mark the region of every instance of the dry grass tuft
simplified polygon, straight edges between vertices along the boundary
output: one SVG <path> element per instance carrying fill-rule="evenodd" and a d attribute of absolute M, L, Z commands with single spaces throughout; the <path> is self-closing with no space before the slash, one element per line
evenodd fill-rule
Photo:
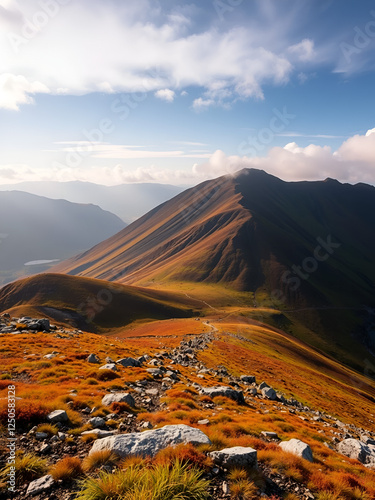
<path fill-rule="evenodd" d="M 92 453 L 85 458 L 82 463 L 82 467 L 85 472 L 89 472 L 98 469 L 104 465 L 108 465 L 113 466 L 119 461 L 119 457 L 115 454 L 109 450 L 100 450 Z"/>
<path fill-rule="evenodd" d="M 50 468 L 49 472 L 56 481 L 59 480 L 66 482 L 77 478 L 83 475 L 84 471 L 80 459 L 77 457 L 71 457 L 69 456 L 62 459 L 55 464 Z"/>

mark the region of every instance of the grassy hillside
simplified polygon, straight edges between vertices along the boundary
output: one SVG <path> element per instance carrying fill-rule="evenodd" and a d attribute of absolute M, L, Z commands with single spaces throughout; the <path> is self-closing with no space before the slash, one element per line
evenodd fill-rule
<path fill-rule="evenodd" d="M 54 274 L 42 274 L 37 276 L 18 281 L 3 287 L 0 291 L 0 313 L 9 312 L 13 314 L 32 315 L 36 313 L 45 315 L 60 323 L 74 325 L 87 331 L 96 331 L 105 332 L 135 321 L 176 317 L 188 317 L 192 315 L 191 304 L 178 295 L 134 287 L 114 284 L 99 280 Z"/>

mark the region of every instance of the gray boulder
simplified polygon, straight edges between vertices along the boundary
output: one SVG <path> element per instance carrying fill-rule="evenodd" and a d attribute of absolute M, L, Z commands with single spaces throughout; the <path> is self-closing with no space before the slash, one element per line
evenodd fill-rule
<path fill-rule="evenodd" d="M 313 463 L 313 455 L 310 446 L 306 443 L 294 438 L 287 441 L 282 442 L 278 445 L 286 452 L 292 453 L 305 459 Z"/>
<path fill-rule="evenodd" d="M 110 406 L 112 403 L 117 402 L 123 402 L 127 403 L 130 407 L 135 407 L 135 402 L 133 397 L 128 393 L 122 393 L 118 392 L 120 393 L 112 393 L 105 395 L 102 399 L 102 404 L 105 406 Z"/>
<path fill-rule="evenodd" d="M 104 427 L 106 423 L 106 422 L 103 418 L 99 417 L 92 417 L 88 422 L 93 428 L 97 428 Z"/>
<path fill-rule="evenodd" d="M 125 358 L 123 358 L 116 361 L 117 364 L 120 364 L 125 367 L 140 367 L 141 365 L 141 363 L 137 360 L 133 358 L 129 357 Z"/>
<path fill-rule="evenodd" d="M 99 358 L 94 354 L 92 353 L 88 356 L 87 360 L 90 364 L 91 363 L 99 364 L 100 362 Z"/>
<path fill-rule="evenodd" d="M 255 383 L 256 383 L 256 377 L 254 376 L 242 375 L 240 378 L 241 381 L 248 384 Z"/>
<path fill-rule="evenodd" d="M 180 425 L 169 425 L 153 430 L 146 431 L 138 433 L 121 434 L 95 441 L 91 450 L 90 454 L 96 451 L 109 449 L 121 457 L 131 455 L 152 456 L 156 455 L 159 451 L 169 446 L 173 446 L 182 443 L 191 443 L 194 445 L 207 444 L 211 444 L 209 438 L 201 430 L 182 424 Z"/>
<path fill-rule="evenodd" d="M 30 496 L 36 495 L 45 491 L 49 489 L 53 486 L 54 482 L 54 480 L 51 475 L 46 475 L 44 476 L 39 478 L 35 480 L 30 483 L 27 489 L 26 495 L 32 495 Z"/>
<path fill-rule="evenodd" d="M 217 464 L 227 468 L 236 467 L 257 467 L 257 451 L 250 447 L 246 447 L 236 446 L 237 447 L 228 448 L 218 451 L 209 452 L 209 456 L 213 459 L 213 461 Z"/>
<path fill-rule="evenodd" d="M 59 422 L 63 423 L 68 422 L 69 419 L 67 414 L 65 410 L 56 410 L 48 414 L 47 418 L 50 422 L 55 423 Z"/>
<path fill-rule="evenodd" d="M 225 386 L 219 386 L 217 387 L 206 387 L 201 389 L 200 392 L 202 395 L 206 395 L 212 398 L 219 396 L 223 396 L 233 400 L 240 404 L 244 404 L 245 400 L 242 392 Z"/>
<path fill-rule="evenodd" d="M 260 391 L 264 388 L 270 387 L 267 383 L 263 381 L 259 386 L 258 388 Z"/>
<path fill-rule="evenodd" d="M 337 447 L 338 451 L 344 455 L 350 458 L 355 459 L 366 465 L 373 467 L 375 467 L 375 446 L 371 444 L 366 444 L 360 441 L 353 438 L 349 438 L 339 443 Z"/>
<path fill-rule="evenodd" d="M 277 395 L 274 389 L 270 387 L 264 387 L 261 391 L 262 394 L 264 398 L 266 398 L 270 400 L 275 400 L 277 399 Z"/>

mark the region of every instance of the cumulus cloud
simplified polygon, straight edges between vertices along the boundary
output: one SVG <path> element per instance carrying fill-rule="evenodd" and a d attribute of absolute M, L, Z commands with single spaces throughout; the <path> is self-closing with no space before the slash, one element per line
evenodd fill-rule
<path fill-rule="evenodd" d="M 266 157 L 227 156 L 220 150 L 215 152 L 207 162 L 194 166 L 193 170 L 196 175 L 211 178 L 225 174 L 231 174 L 243 168 L 256 168 L 264 170 L 269 173 L 288 181 L 309 180 L 320 180 L 329 177 L 350 183 L 365 182 L 375 185 L 375 129 L 371 129 L 364 135 L 356 135 L 344 141 L 337 151 L 332 151 L 330 147 L 311 144 L 306 147 L 301 147 L 295 142 L 289 143 L 283 147 L 275 147 L 271 149 Z"/>
<path fill-rule="evenodd" d="M 48 93 L 49 89 L 45 85 L 38 81 L 28 81 L 23 75 L 15 75 L 7 73 L 0 74 L 0 108 L 18 111 L 21 104 L 31 104 L 35 101 L 32 96 L 37 93 Z"/>
<path fill-rule="evenodd" d="M 168 102 L 173 102 L 175 97 L 175 93 L 173 90 L 169 89 L 161 89 L 157 91 L 156 90 L 155 95 L 156 97 L 162 100 L 164 100 Z"/>
<path fill-rule="evenodd" d="M 31 102 L 33 94 L 48 91 L 52 94 L 82 95 L 92 92 L 118 93 L 139 91 L 156 93 L 157 97 L 171 102 L 177 92 L 186 96 L 185 89 L 194 85 L 202 94 L 193 102 L 194 109 L 203 109 L 214 104 L 225 105 L 238 99 L 263 98 L 263 85 L 268 84 L 279 85 L 285 83 L 301 61 L 312 60 L 314 52 L 314 41 L 306 39 L 290 46 L 289 34 L 282 31 L 280 18 L 278 24 L 279 33 L 278 44 L 274 43 L 274 23 L 261 31 L 256 24 L 233 27 L 229 24 L 219 31 L 214 21 L 207 22 L 204 26 L 192 23 L 194 9 L 176 12 L 177 6 L 161 7 L 159 3 L 146 0 L 119 3 L 112 1 L 70 2 L 64 5 L 52 1 L 56 8 L 48 11 L 42 7 L 47 3 L 30 0 L 26 2 L 8 2 L 0 13 L 0 72 L 23 77 L 28 84 L 20 84 L 19 95 L 15 91 L 1 101 L 0 106 L 12 109 Z M 204 9 L 197 5 L 194 10 Z"/>
<path fill-rule="evenodd" d="M 299 60 L 304 62 L 308 61 L 312 61 L 316 55 L 314 47 L 314 42 L 310 39 L 303 39 L 300 43 L 292 45 L 288 48 L 288 52 L 296 56 Z"/>
<path fill-rule="evenodd" d="M 212 154 L 176 151 L 155 152 L 142 150 L 137 146 L 121 146 L 98 144 L 91 144 L 93 156 L 104 155 L 125 160 L 135 158 L 188 158 L 207 159 L 193 165 L 190 169 L 161 168 L 154 165 L 132 169 L 125 165 L 119 164 L 113 167 L 92 166 L 88 168 L 81 165 L 77 166 L 62 163 L 49 169 L 38 169 L 22 165 L 0 165 L 0 184 L 28 180 L 57 180 L 61 181 L 76 180 L 88 181 L 111 185 L 127 182 L 154 182 L 191 185 L 226 174 L 232 174 L 244 168 L 254 168 L 261 169 L 286 181 L 321 180 L 329 177 L 350 183 L 365 182 L 375 185 L 375 128 L 362 135 L 356 135 L 345 140 L 335 152 L 330 147 L 311 144 L 302 148 L 295 142 L 288 143 L 283 147 L 273 147 L 265 157 L 251 157 L 235 155 L 227 155 L 219 149 Z M 68 143 L 67 152 L 74 151 L 74 144 Z"/>

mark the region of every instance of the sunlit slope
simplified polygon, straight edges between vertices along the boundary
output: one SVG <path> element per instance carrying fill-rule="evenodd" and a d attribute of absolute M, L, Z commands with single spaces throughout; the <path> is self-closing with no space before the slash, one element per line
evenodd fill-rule
<path fill-rule="evenodd" d="M 181 280 L 223 282 L 229 283 L 244 290 L 250 283 L 257 282 L 260 259 L 259 254 L 254 258 L 250 255 L 253 251 L 248 239 L 248 231 L 252 224 L 252 215 L 240 204 L 241 194 L 235 192 L 235 186 L 231 178 L 223 178 L 219 183 L 207 182 L 200 185 L 198 189 L 190 189 L 155 209 L 116 235 L 77 257 L 69 260 L 54 268 L 57 272 L 88 276 L 128 283 L 148 283 L 153 280 Z"/>
<path fill-rule="evenodd" d="M 99 331 L 104 332 L 138 320 L 164 319 L 175 317 L 187 317 L 192 316 L 192 306 L 186 298 L 175 294 L 112 283 L 94 279 L 67 276 L 56 274 L 43 274 L 15 282 L 0 289 L 0 313 L 9 312 L 16 316 L 42 314 L 64 324 L 72 324 L 88 331 Z"/>

